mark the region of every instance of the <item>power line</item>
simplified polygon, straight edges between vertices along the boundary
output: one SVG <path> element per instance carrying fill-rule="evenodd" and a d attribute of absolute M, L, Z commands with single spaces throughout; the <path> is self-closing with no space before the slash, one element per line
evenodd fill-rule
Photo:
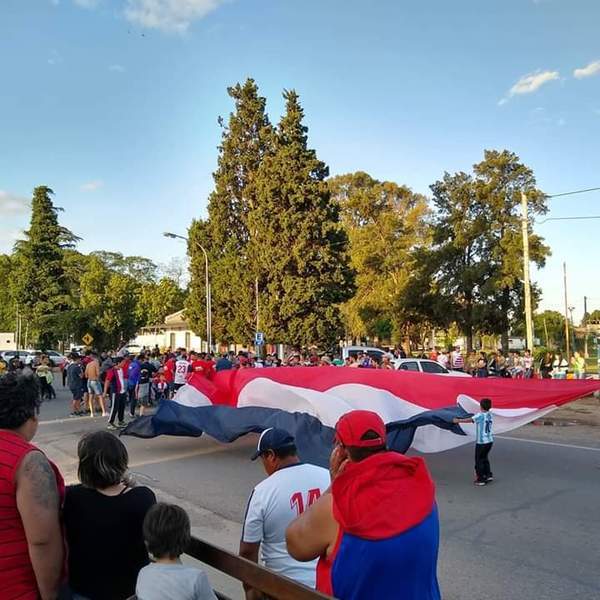
<path fill-rule="evenodd" d="M 547 199 L 548 198 L 553 198 L 572 195 L 577 194 L 585 193 L 593 191 L 600 191 L 600 187 L 594 187 L 596 188 L 591 188 L 572 191 L 568 192 L 549 195 L 545 195 Z"/>
<path fill-rule="evenodd" d="M 579 220 L 596 219 L 600 219 L 600 214 L 595 216 L 579 216 L 557 217 L 551 217 L 537 222 L 537 224 L 541 224 L 545 223 L 549 221 L 566 220 Z"/>

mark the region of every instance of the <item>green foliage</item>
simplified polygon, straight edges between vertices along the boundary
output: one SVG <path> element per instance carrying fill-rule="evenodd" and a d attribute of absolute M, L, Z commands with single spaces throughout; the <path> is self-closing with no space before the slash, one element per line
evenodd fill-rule
<path fill-rule="evenodd" d="M 105 265 L 110 270 L 133 278 L 140 282 L 146 283 L 155 282 L 158 268 L 154 262 L 147 258 L 139 256 L 125 256 L 118 252 L 100 251 L 93 251 L 90 255 L 99 258 Z"/>
<path fill-rule="evenodd" d="M 166 316 L 175 312 L 183 308 L 185 300 L 185 292 L 179 288 L 177 284 L 169 278 L 164 277 L 157 283 L 152 283 L 144 285 L 141 289 L 139 295 L 139 301 L 136 308 L 138 319 L 141 323 L 148 325 L 154 325 L 163 323 Z"/>
<path fill-rule="evenodd" d="M 349 238 L 351 265 L 356 273 L 356 294 L 344 304 L 343 310 L 347 333 L 355 338 L 367 336 L 389 341 L 398 341 L 409 323 L 423 322 L 410 308 L 415 306 L 410 297 L 412 275 L 417 267 L 417 250 L 427 246 L 429 242 L 428 218 L 429 212 L 426 200 L 423 196 L 413 193 L 410 189 L 392 182 L 379 182 L 363 172 L 335 177 L 329 181 L 330 188 L 341 208 L 342 221 Z"/>
<path fill-rule="evenodd" d="M 64 324 L 61 314 L 69 311 L 72 305 L 63 265 L 63 250 L 72 246 L 78 239 L 68 230 L 58 224 L 58 209 L 51 200 L 52 190 L 44 185 L 34 189 L 30 227 L 25 233 L 25 239 L 15 243 L 13 275 L 10 282 L 12 298 L 19 304 L 19 309 L 26 319 L 29 327 L 30 339 L 37 341 L 37 345 L 43 348 L 52 347 L 64 334 L 59 325 Z"/>
<path fill-rule="evenodd" d="M 503 347 L 507 350 L 509 329 L 512 322 L 520 316 L 523 299 L 522 273 L 523 265 L 520 208 L 520 191 L 527 192 L 530 215 L 546 213 L 545 196 L 537 189 L 533 172 L 520 162 L 518 156 L 506 151 L 485 151 L 484 160 L 475 166 L 473 175 L 458 173 L 454 175 L 445 174 L 444 178 L 431 186 L 435 211 L 433 230 L 433 248 L 426 258 L 432 290 L 443 300 L 443 312 L 437 315 L 457 322 L 465 332 L 470 350 L 474 331 L 502 335 Z M 531 220 L 529 226 L 530 259 L 541 268 L 550 250 L 531 229 Z"/>
<path fill-rule="evenodd" d="M 16 330 L 16 304 L 9 285 L 13 275 L 14 269 L 13 260 L 11 256 L 2 254 L 0 258 L 0 331 L 5 332 L 11 332 Z"/>
<path fill-rule="evenodd" d="M 303 123 L 303 113 L 298 96 L 294 91 L 284 92 L 287 107 L 274 137 L 275 152 L 263 158 L 256 177 L 257 204 L 250 213 L 248 220 L 252 234 L 250 252 L 258 269 L 259 288 L 263 291 L 260 308 L 260 322 L 270 342 L 290 342 L 306 346 L 314 344 L 328 349 L 337 342 L 343 331 L 339 304 L 350 298 L 353 292 L 353 274 L 348 264 L 347 247 L 347 236 L 340 224 L 339 205 L 332 198 L 325 179 L 328 175 L 328 168 L 307 145 L 307 128 Z"/>
<path fill-rule="evenodd" d="M 257 84 L 250 78 L 243 84 L 237 84 L 227 90 L 236 105 L 223 132 L 217 169 L 214 174 L 215 188 L 208 200 L 208 220 L 194 221 L 189 229 L 190 291 L 186 305 L 186 314 L 193 329 L 199 333 L 205 332 L 205 288 L 204 257 L 199 245 L 203 246 L 208 253 L 212 295 L 213 323 L 213 336 L 218 342 L 247 341 L 251 339 L 255 321 L 255 296 L 256 262 L 250 255 L 249 241 L 251 234 L 248 215 L 256 206 L 255 178 L 264 156 L 272 151 L 272 129 L 265 111 L 267 101 L 258 94 Z"/>

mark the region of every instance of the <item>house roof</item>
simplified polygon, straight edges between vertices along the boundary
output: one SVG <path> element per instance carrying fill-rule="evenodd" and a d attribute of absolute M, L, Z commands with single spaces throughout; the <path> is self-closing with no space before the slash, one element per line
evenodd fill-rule
<path fill-rule="evenodd" d="M 187 322 L 184 318 L 184 309 L 183 309 L 176 312 L 166 316 L 164 320 L 164 324 L 170 326 L 183 326 L 187 327 Z"/>

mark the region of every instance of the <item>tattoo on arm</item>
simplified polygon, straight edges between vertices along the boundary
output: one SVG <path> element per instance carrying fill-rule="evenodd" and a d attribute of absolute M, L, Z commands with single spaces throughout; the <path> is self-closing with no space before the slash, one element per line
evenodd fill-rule
<path fill-rule="evenodd" d="M 27 478 L 30 484 L 31 489 L 32 499 L 35 503 L 46 509 L 58 509 L 59 503 L 59 498 L 55 474 L 46 457 L 41 452 L 33 451 L 26 456 L 23 463 L 23 477 Z"/>

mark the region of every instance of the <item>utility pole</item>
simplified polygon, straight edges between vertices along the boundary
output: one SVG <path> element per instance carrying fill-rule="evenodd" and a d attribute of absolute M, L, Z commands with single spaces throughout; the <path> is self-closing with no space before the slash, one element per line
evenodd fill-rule
<path fill-rule="evenodd" d="M 569 329 L 568 311 L 567 288 L 567 281 L 566 266 L 566 262 L 563 262 L 564 288 L 565 312 L 564 311 L 565 323 L 565 337 L 566 347 L 567 361 L 570 365 L 570 352 Z"/>
<path fill-rule="evenodd" d="M 527 197 L 525 193 L 521 191 L 522 225 L 523 247 L 523 273 L 524 289 L 525 311 L 526 337 L 526 345 L 529 350 L 533 352 L 533 327 L 532 318 L 531 295 L 529 264 L 528 220 L 528 212 Z"/>
<path fill-rule="evenodd" d="M 205 264 L 205 286 L 206 300 L 205 304 L 206 308 L 206 332 L 207 352 L 211 352 L 212 348 L 212 308 L 211 289 L 209 275 L 209 264 L 207 251 L 200 243 L 194 240 L 193 242 L 203 253 Z M 180 239 L 186 242 L 189 248 L 190 241 L 187 237 L 169 232 L 164 232 L 162 236 L 174 239 Z"/>
<path fill-rule="evenodd" d="M 587 296 L 584 296 L 584 320 L 583 325 L 585 329 L 584 336 L 584 358 L 589 358 L 588 347 L 588 323 L 587 300 Z"/>

